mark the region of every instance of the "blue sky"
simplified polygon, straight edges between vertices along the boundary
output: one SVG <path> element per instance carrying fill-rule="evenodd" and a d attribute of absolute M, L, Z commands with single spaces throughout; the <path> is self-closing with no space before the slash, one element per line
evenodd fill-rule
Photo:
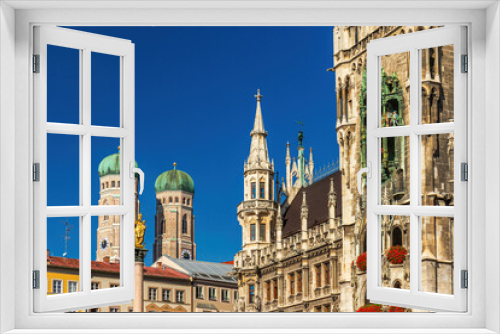
<path fill-rule="evenodd" d="M 276 169 L 284 177 L 286 142 L 291 142 L 292 155 L 296 155 L 298 120 L 304 121 L 305 147 L 313 146 L 316 169 L 338 158 L 338 146 L 336 141 L 334 75 L 326 70 L 332 66 L 332 27 L 84 27 L 74 29 L 127 39 L 135 43 L 136 61 L 135 73 L 136 127 L 136 160 L 146 175 L 145 191 L 140 197 L 141 209 L 147 224 L 146 247 L 150 250 L 145 261 L 147 266 L 152 263 L 155 209 L 154 181 L 161 173 L 172 168 L 177 161 L 177 168 L 190 174 L 195 183 L 194 213 L 196 217 L 195 236 L 198 260 L 221 262 L 230 260 L 241 247 L 241 229 L 236 218 L 236 208 L 243 197 L 243 162 L 248 156 L 256 103 L 254 98 L 257 88 L 261 89 L 264 124 L 267 131 L 270 158 L 274 158 Z M 78 51 L 51 47 L 49 51 L 48 121 L 78 123 Z M 78 205 L 78 137 L 50 135 L 48 141 L 48 199 L 49 205 Z M 96 54 L 92 56 L 92 124 L 118 126 L 118 59 L 112 56 Z M 99 197 L 99 181 L 97 170 L 100 161 L 109 154 L 117 153 L 118 139 L 97 138 L 92 140 L 92 201 L 96 205 Z M 61 256 L 64 251 L 64 226 L 62 218 L 49 219 L 49 248 L 52 255 Z M 78 220 L 69 219 L 71 226 L 68 256 L 78 257 Z M 94 232 L 92 243 L 92 259 L 95 255 L 97 242 Z M 93 230 L 98 225 L 94 219 Z"/>

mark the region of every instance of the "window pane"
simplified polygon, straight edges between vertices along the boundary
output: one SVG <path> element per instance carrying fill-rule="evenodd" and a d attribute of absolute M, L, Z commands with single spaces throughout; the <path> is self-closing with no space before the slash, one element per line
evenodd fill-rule
<path fill-rule="evenodd" d="M 447 217 L 420 217 L 422 233 L 421 286 L 421 291 L 445 294 L 454 294 L 453 290 L 454 246 L 453 240 L 454 226 L 454 219 Z"/>
<path fill-rule="evenodd" d="M 112 55 L 102 54 L 103 53 L 92 52 L 91 61 L 91 92 L 92 96 L 91 105 L 92 110 L 91 115 L 91 121 L 92 125 L 120 127 L 120 57 Z"/>
<path fill-rule="evenodd" d="M 121 216 L 111 216 L 93 216 L 91 224 L 92 232 L 92 281 L 94 284 L 91 289 L 100 289 L 115 288 L 120 286 L 120 262 Z"/>
<path fill-rule="evenodd" d="M 425 135 L 421 137 L 421 169 L 421 182 L 422 192 L 421 204 L 432 206 L 454 206 L 454 133 L 444 134 Z"/>
<path fill-rule="evenodd" d="M 121 183 L 121 169 L 122 165 L 120 151 L 120 138 L 92 137 L 91 143 L 92 149 L 92 168 L 91 172 L 92 178 L 92 205 L 121 205 L 121 193 L 120 189 Z"/>
<path fill-rule="evenodd" d="M 55 134 L 47 134 L 47 206 L 76 206 L 80 205 L 80 142 L 79 136 Z"/>
<path fill-rule="evenodd" d="M 61 123 L 80 124 L 80 52 L 81 50 L 51 45 L 47 45 L 47 121 Z"/>
<path fill-rule="evenodd" d="M 80 254 L 79 232 L 80 222 L 80 217 L 59 217 L 57 218 L 47 218 L 47 291 L 48 295 L 76 292 L 80 289 L 79 284 L 80 262 L 79 264 Z"/>
<path fill-rule="evenodd" d="M 381 127 L 385 127 L 409 125 L 409 88 L 406 84 L 409 80 L 409 73 L 410 59 L 409 52 L 404 52 L 382 56 L 381 59 Z"/>
<path fill-rule="evenodd" d="M 394 137 L 381 138 L 381 183 L 382 205 L 398 205 L 409 204 L 410 176 L 410 140 L 408 136 Z"/>
<path fill-rule="evenodd" d="M 422 124 L 439 123 L 453 122 L 454 116 L 454 45 L 452 45 L 430 48 L 421 50 L 421 67 L 422 91 L 421 120 Z"/>
<path fill-rule="evenodd" d="M 381 241 L 381 286 L 400 289 L 410 289 L 410 259 L 409 255 L 410 249 L 410 216 L 393 216 L 385 215 L 380 217 L 382 238 Z M 357 268 L 362 262 L 359 257 L 356 264 Z"/>

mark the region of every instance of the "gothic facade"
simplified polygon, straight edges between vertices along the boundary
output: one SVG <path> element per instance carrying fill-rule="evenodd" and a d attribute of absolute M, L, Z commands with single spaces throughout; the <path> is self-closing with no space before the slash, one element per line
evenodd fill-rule
<path fill-rule="evenodd" d="M 368 303 L 366 295 L 366 267 L 362 265 L 362 257 L 366 251 L 366 195 L 358 193 L 356 175 L 359 169 L 366 167 L 366 47 L 370 40 L 430 29 L 435 27 L 341 27 L 334 27 L 334 66 L 337 100 L 336 130 L 339 147 L 340 171 L 319 180 L 313 180 L 312 150 L 308 162 L 304 158 L 303 135 L 299 134 L 298 160 L 291 162 L 288 144 L 286 154 L 286 180 L 276 184 L 276 194 L 265 188 L 274 173 L 273 163 L 269 162 L 259 94 L 250 155 L 245 165 L 245 189 L 244 200 L 238 207 L 238 219 L 243 229 L 243 249 L 235 255 L 234 274 L 238 276 L 239 292 L 238 311 L 351 312 Z M 422 97 L 421 124 L 453 122 L 453 45 L 422 50 Z M 421 217 L 422 235 L 422 291 L 453 294 L 453 218 Z M 453 134 L 422 136 L 421 205 L 453 206 Z M 381 127 L 409 125 L 409 54 L 403 53 L 382 57 Z M 409 205 L 409 137 L 383 138 L 381 145 L 382 175 L 382 204 Z M 382 286 L 409 290 L 409 254 L 401 264 L 384 255 L 392 247 L 410 252 L 409 216 L 382 216 L 380 220 L 382 225 Z M 263 174 L 264 193 L 259 179 L 247 176 Z"/>

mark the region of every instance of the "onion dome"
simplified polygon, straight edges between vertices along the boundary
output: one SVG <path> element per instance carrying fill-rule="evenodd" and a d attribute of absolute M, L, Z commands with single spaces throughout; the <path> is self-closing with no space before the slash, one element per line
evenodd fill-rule
<path fill-rule="evenodd" d="M 106 157 L 100 162 L 98 169 L 99 176 L 102 177 L 109 175 L 120 175 L 120 152 L 113 154 Z M 135 167 L 138 168 L 138 165 L 136 161 L 135 163 Z"/>
<path fill-rule="evenodd" d="M 183 171 L 176 169 L 176 163 L 174 163 L 174 169 L 172 170 L 166 171 L 159 176 L 156 180 L 155 185 L 155 190 L 157 194 L 164 191 L 183 191 L 194 194 L 194 184 L 193 180 L 190 175 Z"/>

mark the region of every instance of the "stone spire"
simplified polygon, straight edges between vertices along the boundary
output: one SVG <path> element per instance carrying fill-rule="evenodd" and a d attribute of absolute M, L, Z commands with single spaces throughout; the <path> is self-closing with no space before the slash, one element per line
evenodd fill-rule
<path fill-rule="evenodd" d="M 309 173 L 309 184 L 311 184 L 315 181 L 313 180 L 314 174 L 314 167 L 313 154 L 313 150 L 311 146 L 310 150 L 309 159 L 309 167 L 308 171 Z"/>
<path fill-rule="evenodd" d="M 286 183 L 287 195 L 289 194 L 289 190 L 291 189 L 293 185 L 292 184 L 291 165 L 290 145 L 289 142 L 287 142 L 286 147 L 286 161 L 285 159 L 286 167 Z"/>
<path fill-rule="evenodd" d="M 270 163 L 267 146 L 267 133 L 264 128 L 263 120 L 262 116 L 261 103 L 262 96 L 260 93 L 260 89 L 255 96 L 257 100 L 256 114 L 255 116 L 254 127 L 250 134 L 252 138 L 251 143 L 250 152 L 248 160 L 248 164 L 247 168 L 253 169 L 254 168 L 259 168 L 272 169 L 272 164 Z"/>
<path fill-rule="evenodd" d="M 308 228 L 307 223 L 309 215 L 309 208 L 307 204 L 306 197 L 306 190 L 302 191 L 303 196 L 301 208 L 301 237 L 302 241 L 303 249 L 306 249 L 307 245 L 307 232 Z"/>

